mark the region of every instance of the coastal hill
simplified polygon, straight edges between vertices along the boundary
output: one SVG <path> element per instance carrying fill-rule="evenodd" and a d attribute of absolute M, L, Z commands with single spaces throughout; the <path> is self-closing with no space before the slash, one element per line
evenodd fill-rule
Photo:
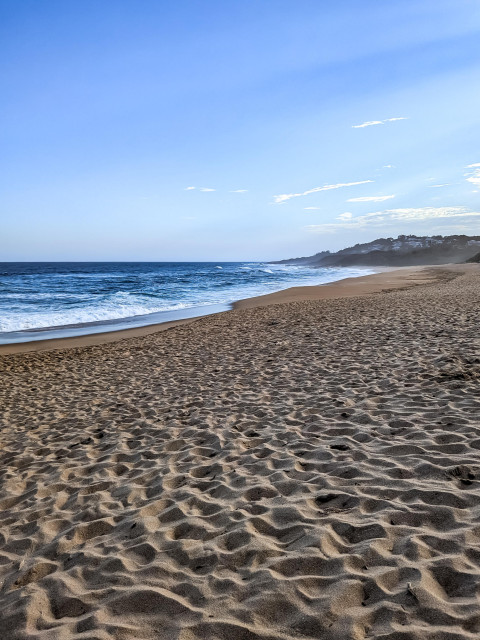
<path fill-rule="evenodd" d="M 380 238 L 368 243 L 360 244 L 334 252 L 326 251 L 318 253 L 312 256 L 288 259 L 274 262 L 274 264 L 281 264 L 302 265 L 314 267 L 384 266 L 408 266 L 434 264 L 461 263 L 471 260 L 480 250 L 480 236 L 455 235 L 447 236 L 436 235 L 432 236 L 400 235 L 396 238 Z"/>

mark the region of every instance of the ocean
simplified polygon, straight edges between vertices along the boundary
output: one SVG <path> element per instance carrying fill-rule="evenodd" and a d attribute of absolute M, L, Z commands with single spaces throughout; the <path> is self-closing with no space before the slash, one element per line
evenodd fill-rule
<path fill-rule="evenodd" d="M 22 341 L 105 331 L 149 324 L 225 310 L 234 301 L 295 286 L 323 284 L 348 277 L 372 273 L 369 269 L 343 268 L 314 269 L 306 267 L 253 262 L 217 262 L 149 263 L 145 262 L 23 263 L 0 263 L 0 343 Z"/>

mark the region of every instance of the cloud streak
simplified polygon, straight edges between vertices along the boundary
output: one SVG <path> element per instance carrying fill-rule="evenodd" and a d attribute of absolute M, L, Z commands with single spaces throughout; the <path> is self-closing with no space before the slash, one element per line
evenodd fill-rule
<path fill-rule="evenodd" d="M 380 227 L 388 227 L 395 223 L 402 222 L 413 223 L 441 219 L 475 218 L 480 216 L 480 211 L 472 211 L 465 207 L 461 206 L 454 206 L 450 207 L 400 208 L 374 212 L 359 216 L 353 217 L 352 214 L 346 213 L 337 217 L 338 222 L 313 225 L 307 225 L 305 229 L 314 233 L 334 233 L 338 231 L 344 231 Z"/>
<path fill-rule="evenodd" d="M 356 125 L 352 125 L 352 128 L 359 129 L 368 127 L 372 126 L 381 125 L 391 122 L 392 122 L 409 119 L 406 117 L 396 117 L 394 118 L 390 118 L 382 120 L 368 121 L 365 122 L 361 124 Z"/>
<path fill-rule="evenodd" d="M 305 196 L 315 193 L 353 186 L 365 184 L 375 182 L 371 180 L 366 180 L 364 181 L 353 182 L 345 183 L 340 183 L 332 185 L 325 185 L 321 187 L 316 187 L 312 189 L 299 193 L 282 194 L 273 196 L 275 204 L 281 204 L 293 198 Z"/>
<path fill-rule="evenodd" d="M 186 191 L 198 190 L 202 192 L 213 192 L 217 190 L 213 188 L 208 188 L 202 187 L 198 188 L 194 186 L 188 186 L 190 187 L 186 187 L 185 190 Z"/>
<path fill-rule="evenodd" d="M 380 202 L 395 198 L 395 195 L 389 195 L 385 196 L 368 196 L 353 198 L 348 199 L 347 202 Z"/>

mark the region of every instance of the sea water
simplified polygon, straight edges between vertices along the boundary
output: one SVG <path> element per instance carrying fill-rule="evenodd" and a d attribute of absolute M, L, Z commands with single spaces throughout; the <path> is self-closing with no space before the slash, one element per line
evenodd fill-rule
<path fill-rule="evenodd" d="M 58 262 L 24 263 L 0 263 L 0 343 L 47 338 L 45 331 L 56 329 L 55 335 L 75 335 L 148 324 L 224 310 L 234 301 L 295 286 L 323 284 L 348 277 L 372 273 L 367 269 L 345 268 L 315 268 L 254 262 L 231 262 L 225 263 L 187 262 L 179 263 L 115 262 L 62 263 Z"/>

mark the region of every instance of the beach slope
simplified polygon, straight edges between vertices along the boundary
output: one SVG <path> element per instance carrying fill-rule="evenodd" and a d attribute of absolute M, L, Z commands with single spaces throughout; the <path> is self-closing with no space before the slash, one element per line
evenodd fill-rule
<path fill-rule="evenodd" d="M 2 639 L 81 640 L 141 639 L 210 640 L 302 639 L 343 640 L 466 640 L 480 637 L 480 266 L 473 264 L 439 268 L 402 276 L 395 286 L 378 285 L 364 294 L 321 299 L 263 300 L 255 308 L 240 308 L 154 333 L 97 345 L 8 355 L 0 357 L 1 432 L 0 436 L 0 635 Z"/>

